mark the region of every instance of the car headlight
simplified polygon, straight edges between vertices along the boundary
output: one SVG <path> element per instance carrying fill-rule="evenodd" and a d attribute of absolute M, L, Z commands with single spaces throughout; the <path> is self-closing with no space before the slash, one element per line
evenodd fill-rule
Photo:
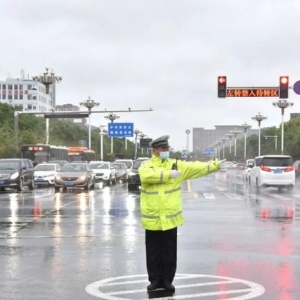
<path fill-rule="evenodd" d="M 19 177 L 19 172 L 17 172 L 13 173 L 10 177 L 11 179 L 15 179 Z"/>
<path fill-rule="evenodd" d="M 87 178 L 87 176 L 83 175 L 85 176 L 81 176 L 77 178 L 80 180 L 86 180 Z"/>
<path fill-rule="evenodd" d="M 58 181 L 62 180 L 61 176 L 57 175 L 56 175 L 54 179 L 56 180 L 60 180 Z"/>
<path fill-rule="evenodd" d="M 128 176 L 135 176 L 136 174 L 137 173 L 131 172 L 129 172 Z"/>

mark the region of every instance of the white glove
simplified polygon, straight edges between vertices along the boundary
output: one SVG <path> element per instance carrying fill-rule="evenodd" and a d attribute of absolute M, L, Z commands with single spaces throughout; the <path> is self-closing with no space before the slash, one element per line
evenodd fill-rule
<path fill-rule="evenodd" d="M 170 174 L 172 178 L 176 178 L 180 176 L 181 174 L 181 172 L 179 172 L 176 170 L 172 170 L 171 169 Z"/>

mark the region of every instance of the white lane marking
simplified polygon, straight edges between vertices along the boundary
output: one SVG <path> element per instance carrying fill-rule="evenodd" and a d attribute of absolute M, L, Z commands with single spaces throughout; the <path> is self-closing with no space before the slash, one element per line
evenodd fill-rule
<path fill-rule="evenodd" d="M 196 298 L 208 296 L 218 296 L 216 299 L 220 299 L 219 296 L 234 294 L 245 294 L 232 298 L 225 298 L 228 300 L 239 300 L 252 299 L 262 295 L 265 293 L 265 288 L 257 283 L 235 278 L 222 276 L 217 276 L 201 274 L 177 274 L 175 279 L 176 283 L 178 281 L 193 279 L 217 279 L 217 281 L 211 281 L 181 285 L 176 284 L 176 290 L 188 288 L 196 289 L 196 293 L 189 293 L 178 295 L 173 295 L 171 300 Z M 148 282 L 146 274 L 140 275 L 122 276 L 109 278 L 92 283 L 86 286 L 85 291 L 95 297 L 107 300 L 128 300 L 133 298 L 122 298 L 116 296 L 120 295 L 131 295 L 139 293 L 144 293 L 146 292 L 145 288 L 142 289 L 128 290 L 127 286 L 131 284 L 143 284 Z M 218 288 L 219 285 L 225 286 L 223 284 L 235 284 L 235 289 L 221 290 L 206 292 L 197 292 L 197 287 L 210 286 Z M 114 291 L 113 287 L 125 286 L 122 290 Z M 166 297 L 152 298 L 153 300 L 158 299 L 170 299 L 170 295 Z M 236 287 L 237 284 L 244 285 L 239 288 Z M 112 291 L 108 291 L 107 287 L 112 287 Z M 138 280 L 129 280 L 134 278 L 142 278 Z M 106 288 L 107 291 L 102 291 L 100 290 Z M 144 300 L 150 299 L 148 297 Z"/>
<path fill-rule="evenodd" d="M 216 199 L 216 197 L 211 193 L 203 193 L 203 196 L 207 199 Z"/>
<path fill-rule="evenodd" d="M 220 191 L 225 191 L 229 189 L 227 188 L 219 187 L 215 187 L 216 189 Z"/>
<path fill-rule="evenodd" d="M 226 197 L 232 200 L 241 200 L 241 197 L 237 196 L 234 195 L 234 196 L 228 194 L 224 194 Z"/>

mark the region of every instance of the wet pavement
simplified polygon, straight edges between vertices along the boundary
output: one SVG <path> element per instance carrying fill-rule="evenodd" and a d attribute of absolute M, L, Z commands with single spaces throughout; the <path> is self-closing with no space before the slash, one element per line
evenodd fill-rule
<path fill-rule="evenodd" d="M 140 226 L 139 192 L 128 192 L 126 184 L 118 184 L 110 187 L 100 186 L 93 191 L 72 190 L 62 193 L 54 193 L 53 188 L 43 188 L 22 192 L 7 191 L 0 193 L 0 263 L 1 267 L 0 300 L 63 299 L 87 300 L 92 299 L 124 300 L 131 299 L 236 299 L 300 300 L 300 288 L 298 284 L 300 277 L 300 242 L 299 238 L 300 224 L 300 180 L 293 192 L 271 188 L 256 191 L 243 182 L 239 171 L 231 170 L 226 172 L 219 172 L 183 185 L 183 203 L 185 224 L 178 229 L 178 264 L 177 273 L 174 283 L 177 291 L 172 296 L 163 290 L 147 293 L 145 288 L 148 284 L 145 261 L 144 230 Z"/>

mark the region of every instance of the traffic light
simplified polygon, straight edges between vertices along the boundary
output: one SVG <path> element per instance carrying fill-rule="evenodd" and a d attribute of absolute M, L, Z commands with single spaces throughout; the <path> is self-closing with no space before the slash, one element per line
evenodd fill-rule
<path fill-rule="evenodd" d="M 279 81 L 279 98 L 284 98 L 282 99 L 288 98 L 289 82 L 289 77 L 287 76 L 280 76 Z"/>
<path fill-rule="evenodd" d="M 227 81 L 226 76 L 218 76 L 218 97 L 221 98 L 226 98 L 226 93 L 227 95 L 226 89 Z"/>

